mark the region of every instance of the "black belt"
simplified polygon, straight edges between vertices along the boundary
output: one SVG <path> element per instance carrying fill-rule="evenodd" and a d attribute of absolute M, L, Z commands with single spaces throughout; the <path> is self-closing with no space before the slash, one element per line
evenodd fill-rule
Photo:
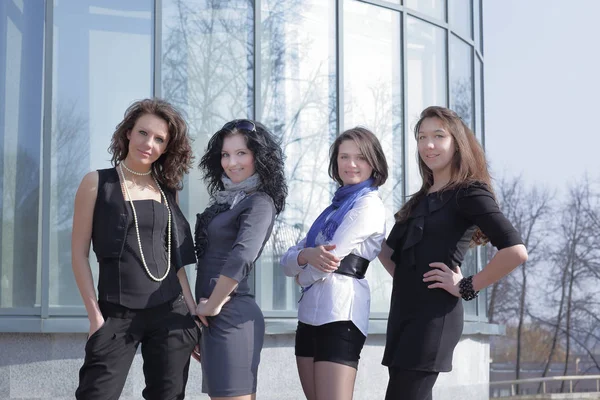
<path fill-rule="evenodd" d="M 131 309 L 121 305 L 102 301 L 99 301 L 100 309 L 104 317 L 108 317 L 122 319 L 132 319 L 137 316 L 146 315 L 158 315 L 169 312 L 174 309 L 177 302 L 185 300 L 181 293 L 169 301 L 159 305 L 145 309 Z"/>
<path fill-rule="evenodd" d="M 348 254 L 341 262 L 339 268 L 333 272 L 340 274 L 353 277 L 357 279 L 362 279 L 364 278 L 369 265 L 370 261 L 360 256 L 353 254 Z"/>

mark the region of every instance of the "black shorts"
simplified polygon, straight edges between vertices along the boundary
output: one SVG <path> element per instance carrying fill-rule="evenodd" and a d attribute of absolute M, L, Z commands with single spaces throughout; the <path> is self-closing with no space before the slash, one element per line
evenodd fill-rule
<path fill-rule="evenodd" d="M 361 351 L 364 345 L 366 338 L 363 334 L 352 321 L 338 321 L 318 326 L 309 325 L 301 322 L 298 323 L 295 346 L 295 355 L 298 357 L 307 357 L 314 358 L 314 362 L 327 361 L 347 365 L 357 369 Z"/>

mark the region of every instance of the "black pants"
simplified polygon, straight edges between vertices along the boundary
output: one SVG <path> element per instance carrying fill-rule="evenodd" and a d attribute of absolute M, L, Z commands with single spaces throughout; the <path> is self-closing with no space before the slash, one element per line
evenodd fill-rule
<path fill-rule="evenodd" d="M 389 368 L 390 379 L 388 385 L 385 400 L 432 400 L 432 390 L 438 376 L 439 372 L 434 372 L 411 370 L 396 368 Z"/>
<path fill-rule="evenodd" d="M 143 368 L 146 386 L 142 393 L 143 398 L 149 400 L 167 400 L 184 399 L 191 353 L 198 339 L 198 330 L 189 313 L 182 294 L 173 301 L 153 308 L 142 310 L 132 310 L 115 304 L 101 303 L 100 307 L 105 320 L 104 325 L 89 338 L 86 344 L 84 363 L 79 373 L 79 386 L 76 392 L 76 398 L 83 400 L 117 400 L 120 396 L 135 354 L 140 342 L 142 346 Z"/>

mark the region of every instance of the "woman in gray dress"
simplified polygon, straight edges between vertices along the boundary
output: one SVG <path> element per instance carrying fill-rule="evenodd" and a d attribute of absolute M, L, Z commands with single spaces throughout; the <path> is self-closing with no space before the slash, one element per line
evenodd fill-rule
<path fill-rule="evenodd" d="M 287 187 L 284 175 L 283 152 L 273 136 L 261 124 L 248 120 L 235 120 L 225 124 L 209 141 L 207 150 L 200 163 L 211 199 L 211 204 L 203 213 L 197 215 L 195 238 L 198 263 L 195 291 L 198 306 L 196 311 L 204 326 L 200 344 L 194 352 L 195 359 L 201 359 L 203 375 L 203 390 L 214 400 L 222 398 L 248 400 L 256 398 L 257 374 L 265 328 L 263 315 L 250 292 L 248 276 L 270 235 L 276 215 L 284 209 Z"/>

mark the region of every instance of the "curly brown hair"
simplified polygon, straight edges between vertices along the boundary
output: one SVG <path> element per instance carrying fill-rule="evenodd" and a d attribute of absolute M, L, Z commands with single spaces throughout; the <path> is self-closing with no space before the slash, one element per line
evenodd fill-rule
<path fill-rule="evenodd" d="M 127 157 L 129 146 L 128 134 L 133 128 L 138 119 L 142 116 L 147 114 L 154 115 L 162 119 L 167 123 L 169 135 L 168 143 L 164 153 L 153 163 L 152 167 L 157 180 L 171 190 L 181 190 L 183 186 L 183 177 L 191 168 L 193 161 L 193 155 L 190 138 L 188 134 L 188 127 L 180 111 L 164 100 L 156 98 L 150 98 L 137 101 L 130 105 L 125 112 L 123 120 L 117 125 L 108 150 L 112 154 L 111 163 L 115 167 Z"/>
<path fill-rule="evenodd" d="M 484 152 L 482 147 L 471 130 L 458 115 L 457 113 L 447 108 L 436 106 L 431 106 L 423 110 L 414 129 L 415 138 L 418 138 L 420 127 L 423 121 L 428 118 L 438 118 L 444 127 L 452 136 L 457 149 L 452 160 L 450 182 L 444 187 L 440 191 L 466 187 L 474 183 L 482 183 L 493 193 L 490 176 Z M 422 198 L 426 196 L 433 183 L 433 173 L 420 157 L 418 157 L 420 174 L 423 180 L 421 188 L 411 197 L 395 215 L 396 222 L 405 221 Z M 477 228 L 471 240 L 471 247 L 478 245 L 485 244 L 488 240 L 481 230 Z"/>

